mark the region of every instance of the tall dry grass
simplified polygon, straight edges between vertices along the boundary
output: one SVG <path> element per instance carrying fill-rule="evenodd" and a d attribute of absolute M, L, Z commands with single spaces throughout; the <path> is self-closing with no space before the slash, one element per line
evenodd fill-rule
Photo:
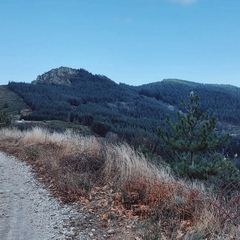
<path fill-rule="evenodd" d="M 157 167 L 149 162 L 143 155 L 124 143 L 118 144 L 113 144 L 101 138 L 77 135 L 69 130 L 63 133 L 50 133 L 46 130 L 39 128 L 35 128 L 29 131 L 22 132 L 15 129 L 2 129 L 0 137 L 0 146 L 2 150 L 25 160 L 32 164 L 40 179 L 48 184 L 53 190 L 56 196 L 67 202 L 77 201 L 82 196 L 89 196 L 94 188 L 108 184 L 121 195 L 121 201 L 125 208 L 132 211 L 133 215 L 137 215 L 144 219 L 150 219 L 159 225 L 156 231 L 162 231 L 168 239 L 239 239 L 240 233 L 240 195 L 235 195 L 230 198 L 223 193 L 214 195 L 199 182 L 189 182 L 178 179 L 172 175 L 170 169 L 165 166 Z"/>

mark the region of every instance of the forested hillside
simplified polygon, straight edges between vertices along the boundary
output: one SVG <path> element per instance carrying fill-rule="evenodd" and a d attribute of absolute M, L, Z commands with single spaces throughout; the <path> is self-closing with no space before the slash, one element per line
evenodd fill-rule
<path fill-rule="evenodd" d="M 153 152 L 161 152 L 161 149 L 156 131 L 157 127 L 161 126 L 167 115 L 174 119 L 177 115 L 178 110 L 182 110 L 181 99 L 187 99 L 192 90 L 199 95 L 201 104 L 200 109 L 217 115 L 217 117 L 222 123 L 218 125 L 221 129 L 224 124 L 231 124 L 240 125 L 240 89 L 236 87 L 225 85 L 217 85 L 201 84 L 174 79 L 165 80 L 140 86 L 131 86 L 124 84 L 117 84 L 113 81 L 105 76 L 99 75 L 95 75 L 83 69 L 74 69 L 61 67 L 52 70 L 42 75 L 38 76 L 37 80 L 32 83 L 24 83 L 10 82 L 8 86 L 10 90 L 18 94 L 33 111 L 30 115 L 21 117 L 27 120 L 61 120 L 69 122 L 79 123 L 91 127 L 92 130 L 101 136 L 109 136 L 123 138 L 135 146 L 142 146 L 146 147 Z"/>
<path fill-rule="evenodd" d="M 121 86 L 104 76 L 98 75 L 94 75 L 82 69 L 81 69 L 67 79 L 63 73 L 65 80 L 65 84 L 56 82 L 49 84 L 49 82 L 36 82 L 30 84 L 24 83 L 18 83 L 12 82 L 8 85 L 11 90 L 20 95 L 33 111 L 31 115 L 22 117 L 27 120 L 49 120 L 56 119 L 66 121 L 79 123 L 84 125 L 91 126 L 92 130 L 102 136 L 110 132 L 116 133 L 118 137 L 126 139 L 129 142 L 138 145 L 145 144 L 138 142 L 145 139 L 154 138 L 151 144 L 155 146 L 158 139 L 156 135 L 156 129 L 159 124 L 165 117 L 168 112 L 168 105 L 155 99 L 140 95 L 136 92 L 123 86 Z"/>
<path fill-rule="evenodd" d="M 151 97 L 169 104 L 176 106 L 181 109 L 181 100 L 187 97 L 191 91 L 192 91 L 200 97 L 201 101 L 201 106 L 200 106 L 203 111 L 208 111 L 215 114 L 218 118 L 221 121 L 234 124 L 240 124 L 240 88 L 235 87 L 230 85 L 222 85 L 202 84 L 191 82 L 175 79 L 168 79 L 160 82 L 152 83 L 135 87 L 129 87 L 134 90 L 141 95 Z"/>
<path fill-rule="evenodd" d="M 11 116 L 11 118 L 12 118 L 16 119 L 20 117 L 20 110 L 28 108 L 28 107 L 24 102 L 18 95 L 13 92 L 9 90 L 8 86 L 4 85 L 2 86 L 0 86 L 0 109 L 2 110 Z"/>

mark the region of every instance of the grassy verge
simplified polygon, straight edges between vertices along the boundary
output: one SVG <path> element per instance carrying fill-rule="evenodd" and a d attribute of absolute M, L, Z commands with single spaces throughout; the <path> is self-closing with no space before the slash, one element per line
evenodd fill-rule
<path fill-rule="evenodd" d="M 33 166 L 40 180 L 44 182 L 57 198 L 65 202 L 74 202 L 85 206 L 85 210 L 94 215 L 99 221 L 102 228 L 106 227 L 114 222 L 118 222 L 118 226 L 129 225 L 134 233 L 135 239 L 237 239 L 240 235 L 240 195 L 228 196 L 223 193 L 214 195 L 200 183 L 191 183 L 175 178 L 167 167 L 157 167 L 149 163 L 145 157 L 125 144 L 113 144 L 103 139 L 90 136 L 83 136 L 67 131 L 63 133 L 49 132 L 40 128 L 34 128 L 29 131 L 2 129 L 0 135 L 0 146 L 1 150 L 26 161 Z"/>

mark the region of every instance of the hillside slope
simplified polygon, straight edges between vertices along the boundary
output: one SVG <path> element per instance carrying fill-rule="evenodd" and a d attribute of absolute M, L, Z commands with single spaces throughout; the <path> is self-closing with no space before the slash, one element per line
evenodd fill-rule
<path fill-rule="evenodd" d="M 0 87 L 0 109 L 2 109 L 9 114 L 15 119 L 18 119 L 20 116 L 21 111 L 25 112 L 24 111 L 24 109 L 29 109 L 30 111 L 29 107 L 23 100 L 20 96 L 9 89 L 8 86 L 3 85 L 1 86 Z"/>
<path fill-rule="evenodd" d="M 200 97 L 202 111 L 208 111 L 217 115 L 218 119 L 225 122 L 235 124 L 240 124 L 240 118 L 238 117 L 240 114 L 240 88 L 229 85 L 223 85 L 203 84 L 186 81 L 182 80 L 174 79 L 167 79 L 160 82 L 151 83 L 139 86 L 133 87 L 129 87 L 141 95 L 153 98 L 178 107 L 181 108 L 181 99 L 186 99 L 190 92 L 192 91 Z"/>
<path fill-rule="evenodd" d="M 131 86 L 124 84 L 118 84 L 107 77 L 102 75 L 93 74 L 83 69 L 74 69 L 65 67 L 50 70 L 50 71 L 38 76 L 36 80 L 31 83 L 22 83 L 10 82 L 8 88 L 20 96 L 24 101 L 34 111 L 28 116 L 22 116 L 27 120 L 60 120 L 88 126 L 96 133 L 102 136 L 107 136 L 123 138 L 135 146 L 145 146 L 152 151 L 156 151 L 159 145 L 159 139 L 156 133 L 157 127 L 161 126 L 167 115 L 174 119 L 178 111 L 182 110 L 181 99 L 187 100 L 191 91 L 199 95 L 201 104 L 200 109 L 215 114 L 220 121 L 219 128 L 228 130 L 234 129 L 234 133 L 238 132 L 240 121 L 240 88 L 228 85 L 218 85 L 202 84 L 175 79 L 169 79 L 159 82 L 146 84 L 141 86 Z"/>
<path fill-rule="evenodd" d="M 53 203 L 54 209 L 49 209 L 49 200 L 44 191 L 32 187 L 33 181 L 28 178 L 29 174 L 19 164 L 7 159 L 1 163 L 0 158 L 0 172 L 4 170 L 3 175 L 0 174 L 0 181 L 2 176 L 1 198 L 7 196 L 12 200 L 14 207 L 18 202 L 21 207 L 17 212 L 21 216 L 23 207 L 28 217 L 22 217 L 22 221 L 13 221 L 10 227 L 14 228 L 16 222 L 20 224 L 16 230 L 9 233 L 18 233 L 19 229 L 26 229 L 20 234 L 38 232 L 42 230 L 44 239 L 63 239 L 56 236 L 52 238 L 48 236 L 60 231 L 66 233 L 68 223 L 71 224 L 71 232 L 67 239 L 88 239 L 83 237 L 71 236 L 78 228 L 82 234 L 87 232 L 91 239 L 167 239 L 189 240 L 194 239 L 239 239 L 240 229 L 240 211 L 239 204 L 240 198 L 239 191 L 232 194 L 226 189 L 219 192 L 211 192 L 215 188 L 211 188 L 198 181 L 185 181 L 172 175 L 168 168 L 163 165 L 159 168 L 152 164 L 148 160 L 126 144 L 107 142 L 109 141 L 91 136 L 86 137 L 67 131 L 63 133 L 49 132 L 40 128 L 35 128 L 31 131 L 5 130 L 0 130 L 0 149 L 27 162 L 28 166 L 32 166 L 37 177 L 53 195 L 63 202 L 74 203 L 71 207 L 72 211 L 63 211 Z M 4 224 L 13 219 L 14 213 L 7 217 L 2 213 L 0 230 L 5 228 Z M 9 205 L 8 199 L 3 199 L 3 206 Z M 79 206 L 79 215 L 75 215 L 74 209 Z M 26 221 L 31 221 L 29 225 L 25 226 Z M 8 213 L 5 206 L 3 213 Z M 63 213 L 64 216 L 59 216 L 59 211 Z M 45 216 L 46 220 L 38 222 Z M 66 221 L 62 227 L 62 219 Z M 27 228 L 33 225 L 33 229 Z M 23 239 L 30 239 L 28 236 Z M 14 191 L 9 192 L 9 188 Z M 25 192 L 29 192 L 26 196 Z"/>

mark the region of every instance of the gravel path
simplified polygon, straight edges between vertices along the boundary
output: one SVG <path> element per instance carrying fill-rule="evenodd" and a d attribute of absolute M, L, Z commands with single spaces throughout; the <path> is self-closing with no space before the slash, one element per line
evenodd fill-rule
<path fill-rule="evenodd" d="M 84 216 L 77 211 L 77 205 L 64 205 L 59 203 L 56 199 L 52 198 L 48 191 L 43 188 L 42 184 L 35 180 L 34 175 L 31 171 L 31 167 L 27 165 L 23 162 L 13 157 L 9 157 L 2 153 L 0 153 L 0 240 L 35 240 L 80 239 L 84 240 L 88 238 L 86 233 L 78 233 L 78 225 L 84 222 Z"/>

